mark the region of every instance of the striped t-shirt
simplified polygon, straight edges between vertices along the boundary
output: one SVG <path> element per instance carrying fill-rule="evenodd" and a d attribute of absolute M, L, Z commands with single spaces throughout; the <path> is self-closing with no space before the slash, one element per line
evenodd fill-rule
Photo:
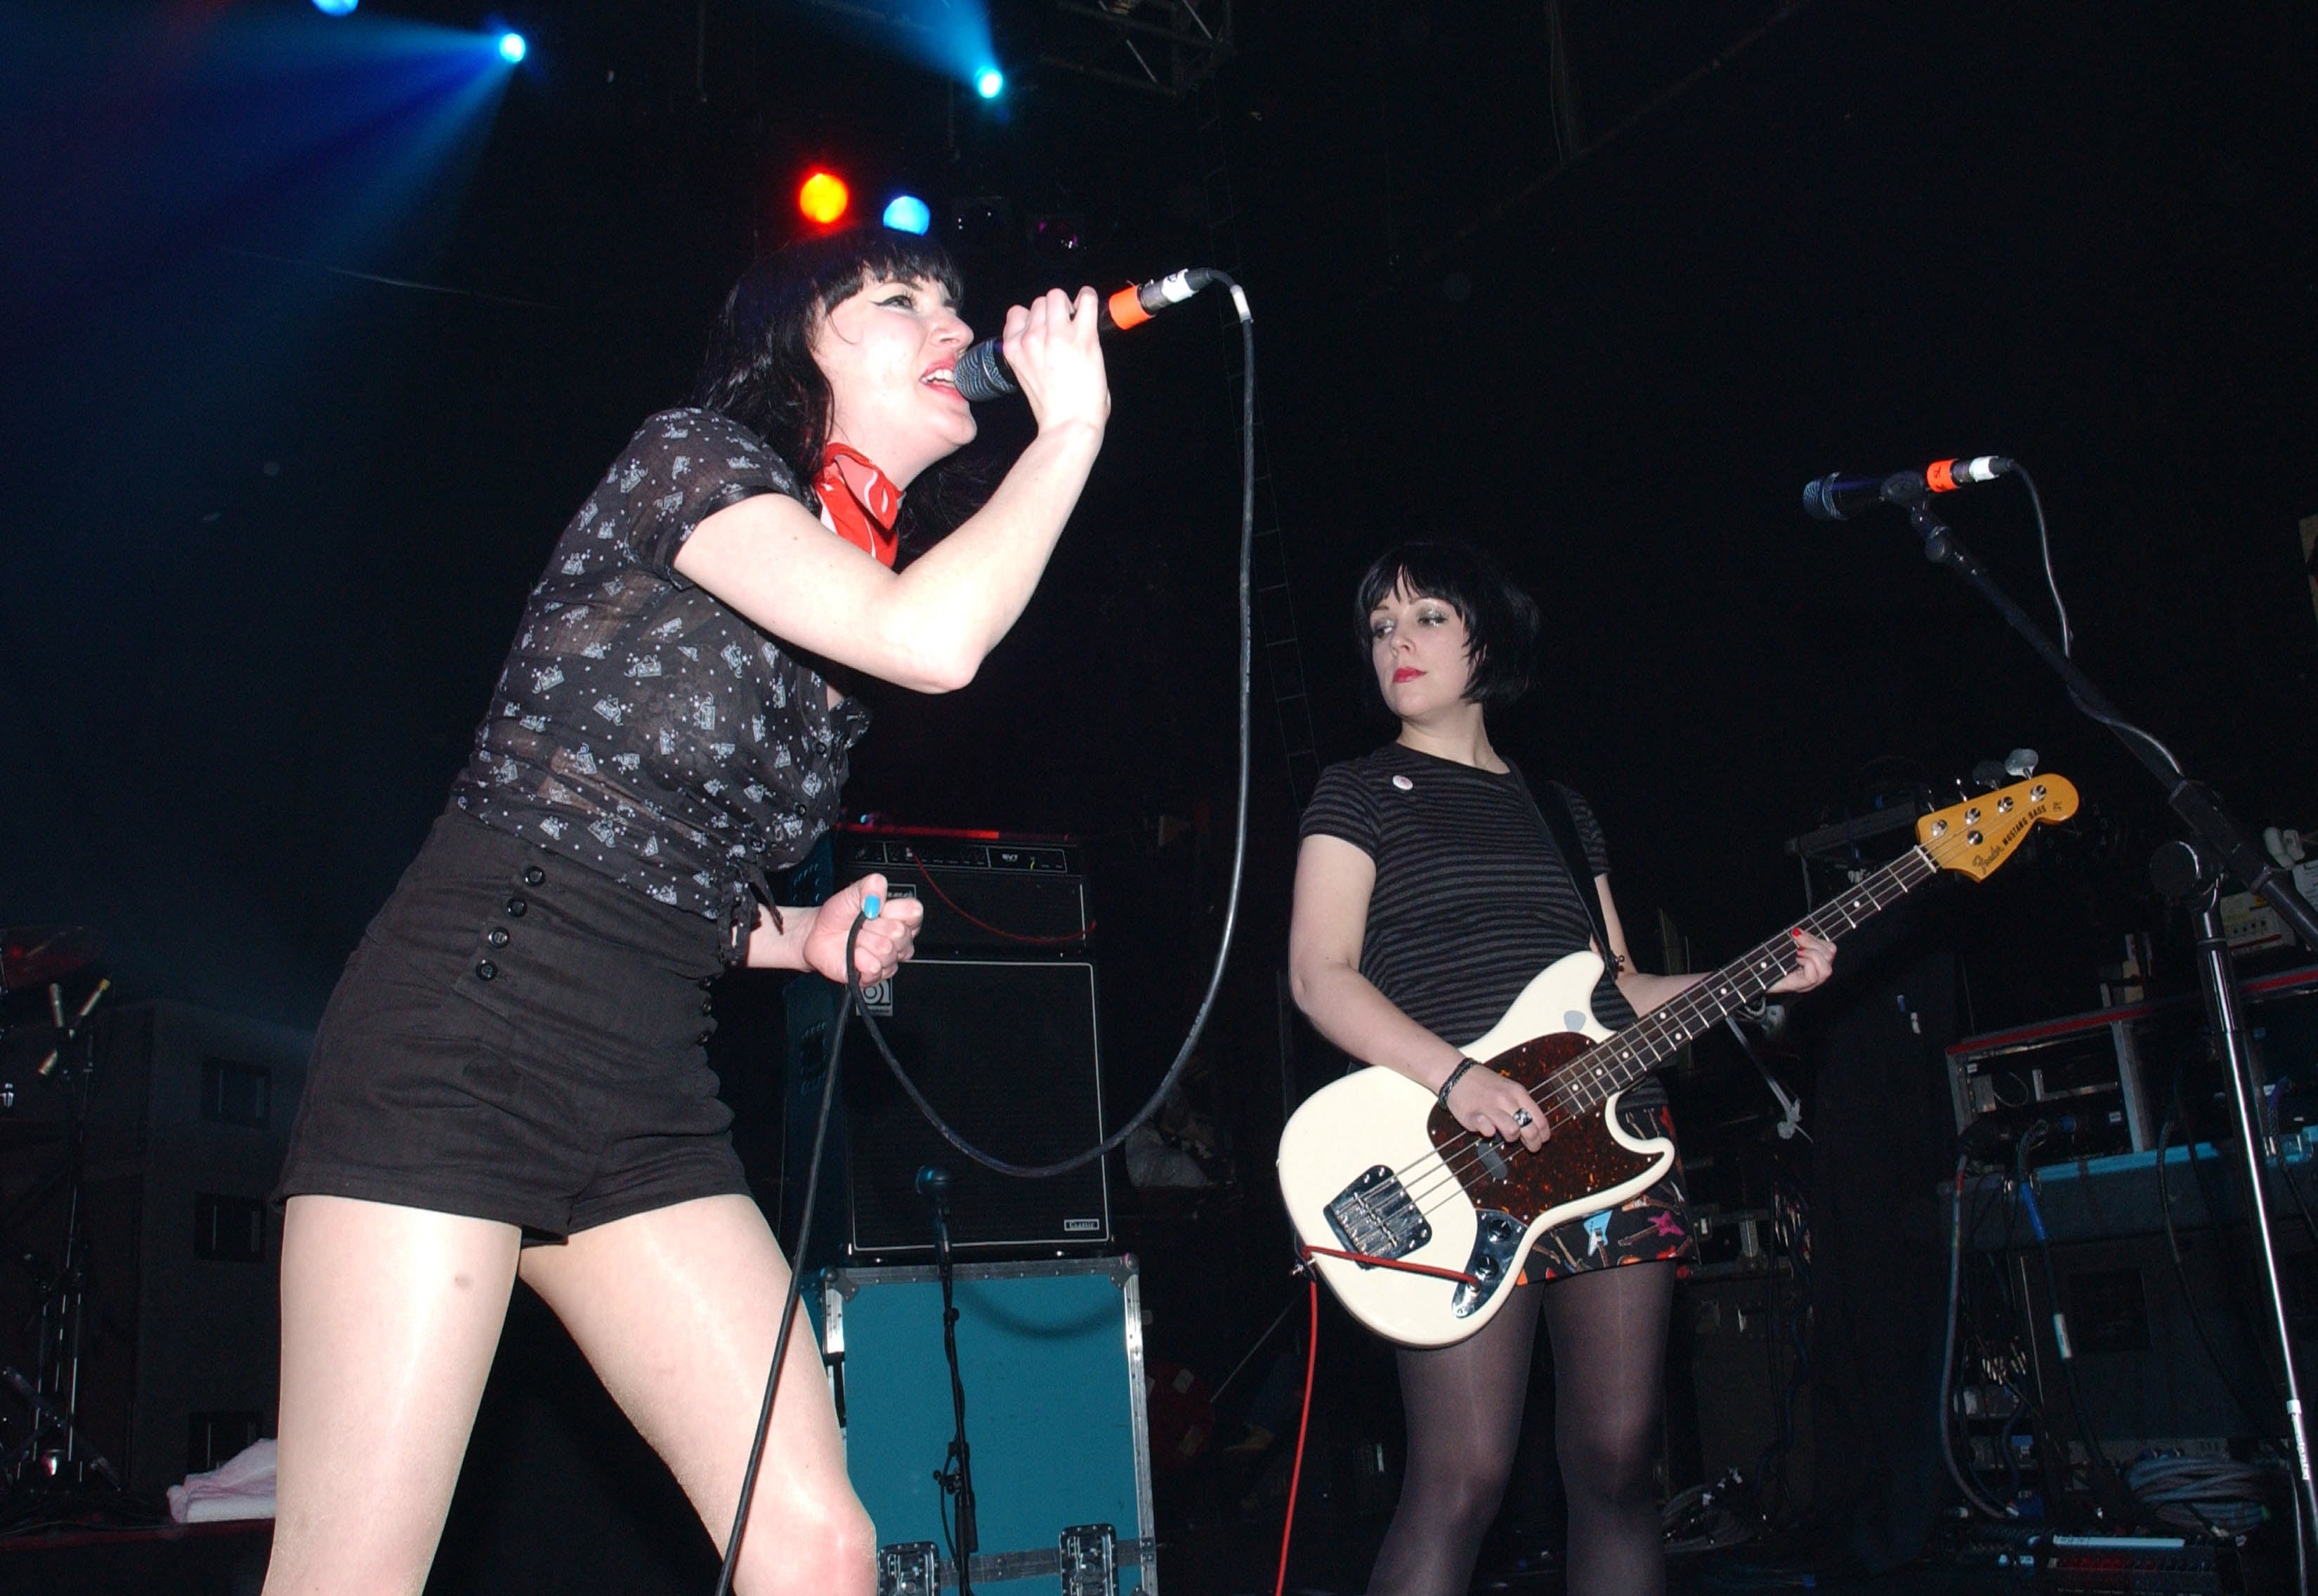
<path fill-rule="evenodd" d="M 1518 770 L 1498 775 L 1392 744 L 1323 771 L 1300 823 L 1300 834 L 1335 836 L 1369 854 L 1376 867 L 1361 955 L 1360 973 L 1410 1018 L 1460 1048 L 1492 1028 L 1538 971 L 1594 940 L 1589 911 Z M 1592 874 L 1607 874 L 1611 865 L 1598 820 L 1577 793 L 1558 788 L 1566 794 Z M 1632 1023 L 1634 1015 L 1606 969 L 1594 993 L 1595 1016 L 1613 1031 Z M 1634 1107 L 1663 1103 L 1662 1089 L 1647 1080 L 1628 1095 Z"/>

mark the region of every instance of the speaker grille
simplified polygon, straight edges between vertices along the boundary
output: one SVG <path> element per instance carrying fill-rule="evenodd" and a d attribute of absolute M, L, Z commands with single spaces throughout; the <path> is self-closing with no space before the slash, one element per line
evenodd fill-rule
<path fill-rule="evenodd" d="M 1097 1143 L 1103 1132 L 1093 968 L 1090 964 L 917 959 L 905 965 L 890 987 L 890 1012 L 878 1015 L 879 1025 L 911 1077 L 942 1116 L 969 1142 L 1008 1162 L 1038 1164 L 1060 1161 Z M 1104 1160 L 1053 1180 L 1022 1180 L 997 1175 L 957 1153 L 930 1126 L 894 1079 L 858 1017 L 849 1022 L 844 1068 L 851 1223 L 849 1252 L 857 1259 L 930 1257 L 932 1251 L 931 1209 L 914 1188 L 918 1169 L 938 1163 L 954 1176 L 950 1228 L 954 1246 L 983 1255 L 1105 1245 L 1112 1234 Z"/>

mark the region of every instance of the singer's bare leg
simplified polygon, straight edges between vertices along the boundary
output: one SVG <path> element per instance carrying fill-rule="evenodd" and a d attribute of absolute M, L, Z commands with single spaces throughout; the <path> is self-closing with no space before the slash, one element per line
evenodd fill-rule
<path fill-rule="evenodd" d="M 724 1196 L 681 1203 L 574 1233 L 563 1246 L 528 1249 L 521 1260 L 520 1276 L 553 1306 L 626 1415 L 670 1467 L 722 1550 L 729 1536 L 790 1274 L 759 1208 L 744 1197 Z M 808 1320 L 799 1307 L 734 1585 L 745 1596 L 872 1596 L 876 1586 L 874 1530 L 848 1479 L 835 1413 Z"/>
<path fill-rule="evenodd" d="M 426 1583 L 501 1328 L 516 1269 L 520 1233 L 514 1225 L 354 1199 L 310 1195 L 288 1199 L 281 1287 L 283 1339 L 277 1516 L 265 1596 L 417 1596 Z"/>

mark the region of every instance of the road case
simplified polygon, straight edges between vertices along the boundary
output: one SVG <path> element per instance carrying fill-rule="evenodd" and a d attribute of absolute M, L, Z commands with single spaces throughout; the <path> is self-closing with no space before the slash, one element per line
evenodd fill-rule
<path fill-rule="evenodd" d="M 973 1585 L 1003 1596 L 1099 1596 L 1157 1590 L 1137 1269 L 1131 1256 L 959 1265 L 953 1271 L 958 1356 L 976 1502 L 979 1549 L 972 1563 Z M 850 1477 L 878 1530 L 881 1596 L 930 1596 L 957 1583 L 944 1525 L 948 1504 L 939 1484 L 955 1429 L 935 1266 L 822 1269 L 810 1292 L 844 1436 Z"/>

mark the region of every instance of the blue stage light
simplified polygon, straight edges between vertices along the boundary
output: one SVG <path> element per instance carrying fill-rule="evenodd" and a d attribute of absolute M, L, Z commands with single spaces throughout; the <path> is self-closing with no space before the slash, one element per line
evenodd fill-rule
<path fill-rule="evenodd" d="M 317 8 L 328 15 L 343 17 L 355 10 L 360 0 L 313 0 Z"/>
<path fill-rule="evenodd" d="M 923 200 L 909 194 L 902 194 L 892 200 L 883 213 L 883 225 L 893 229 L 924 236 L 930 229 L 931 219 L 930 207 Z"/>
<path fill-rule="evenodd" d="M 977 73 L 973 83 L 978 95 L 986 100 L 994 100 L 1002 94 L 1005 85 L 1005 80 L 1002 72 L 994 67 L 985 67 Z"/>
<path fill-rule="evenodd" d="M 527 55 L 527 43 L 521 33 L 509 31 L 500 35 L 497 47 L 499 57 L 509 65 L 519 64 Z"/>

